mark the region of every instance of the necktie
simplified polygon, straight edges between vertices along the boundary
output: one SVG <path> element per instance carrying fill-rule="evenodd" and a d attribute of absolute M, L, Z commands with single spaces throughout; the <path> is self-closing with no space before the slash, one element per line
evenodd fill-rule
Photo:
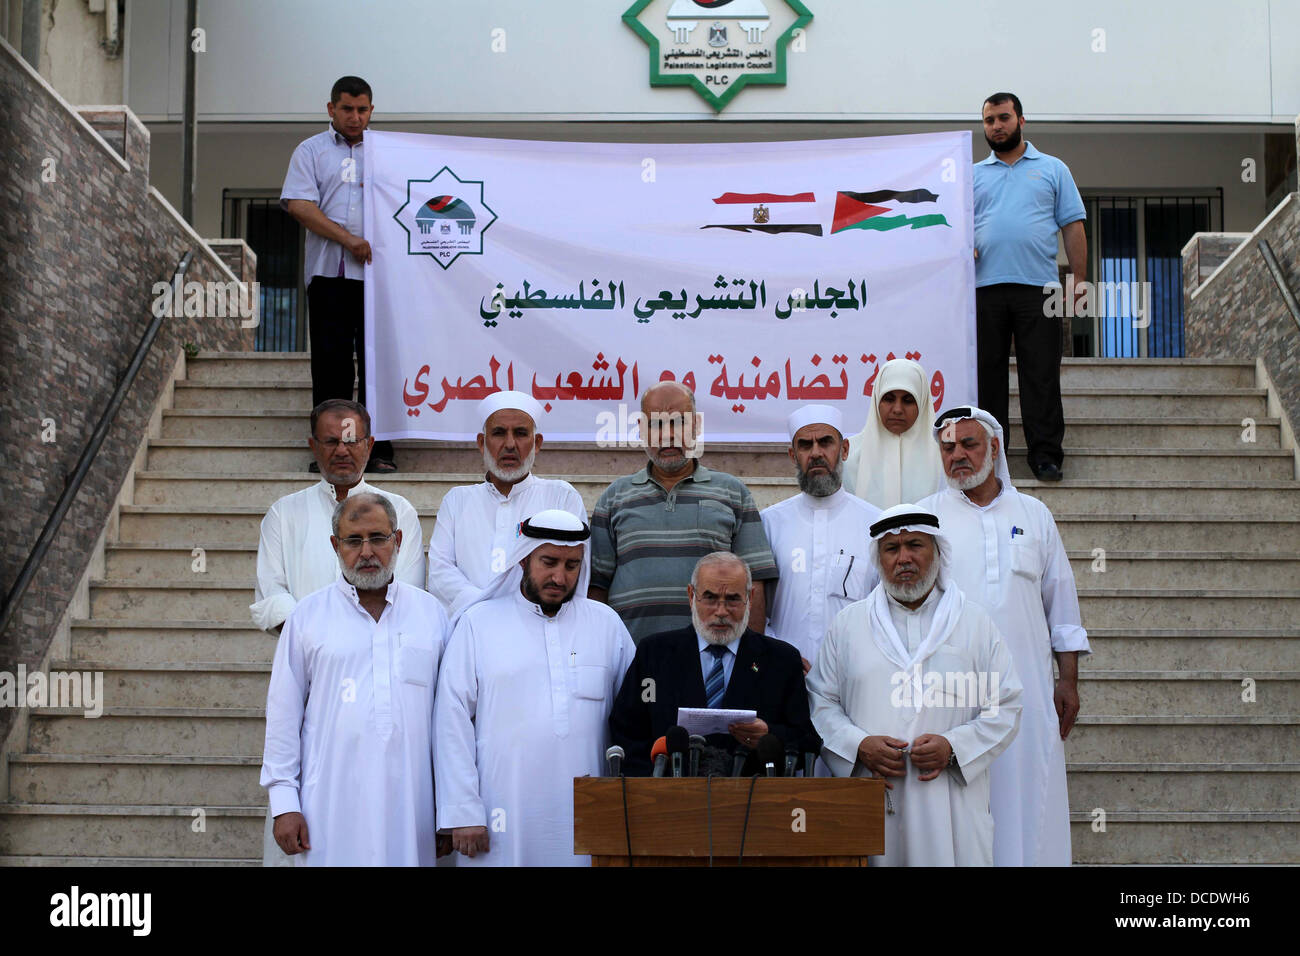
<path fill-rule="evenodd" d="M 712 709 L 720 706 L 725 691 L 726 683 L 724 674 L 723 657 L 729 652 L 725 646 L 717 645 L 710 645 L 707 649 L 714 658 L 714 663 L 706 679 L 705 686 L 707 703 L 707 707 Z"/>

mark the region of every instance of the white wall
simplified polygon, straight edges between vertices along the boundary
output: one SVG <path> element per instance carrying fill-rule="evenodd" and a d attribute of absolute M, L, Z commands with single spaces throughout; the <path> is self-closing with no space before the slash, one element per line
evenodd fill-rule
<path fill-rule="evenodd" d="M 969 120 L 987 93 L 1008 88 L 1019 94 L 1031 119 L 1075 121 L 1127 120 L 1291 123 L 1300 106 L 1300 0 L 1091 0 L 1084 4 L 1049 0 L 922 0 L 901 4 L 879 0 L 804 0 L 815 16 L 807 35 L 807 52 L 790 54 L 787 87 L 745 89 L 722 113 L 720 119 L 824 119 Z M 208 48 L 199 60 L 199 110 L 202 121 L 304 120 L 318 115 L 333 80 L 343 73 L 359 73 L 373 85 L 376 105 L 392 117 L 435 120 L 528 119 L 713 119 L 713 111 L 691 90 L 648 86 L 648 48 L 619 18 L 632 0 L 206 0 L 199 8 Z M 183 0 L 131 0 L 127 101 L 146 120 L 180 118 L 185 26 Z M 492 53 L 492 30 L 505 29 L 506 53 Z M 1096 29 L 1105 30 L 1106 52 L 1092 52 Z"/>

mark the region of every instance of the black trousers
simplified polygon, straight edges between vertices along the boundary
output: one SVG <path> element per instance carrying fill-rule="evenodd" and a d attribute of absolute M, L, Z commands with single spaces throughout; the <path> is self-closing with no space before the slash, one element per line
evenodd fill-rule
<path fill-rule="evenodd" d="M 338 277 L 314 276 L 308 287 L 308 309 L 311 345 L 312 406 L 328 399 L 338 398 L 352 400 L 354 377 L 357 381 L 358 402 L 368 404 L 366 396 L 363 281 Z M 392 461 L 393 451 L 390 440 L 375 443 L 372 458 Z"/>
<path fill-rule="evenodd" d="M 980 406 L 997 418 L 1010 445 L 1008 376 L 1010 347 L 1015 340 L 1023 428 L 1030 466 L 1053 464 L 1059 467 L 1063 460 L 1064 419 L 1060 387 L 1061 320 L 1048 316 L 1044 307 L 1046 296 L 1041 287 L 1009 283 L 976 288 L 978 389 Z"/>

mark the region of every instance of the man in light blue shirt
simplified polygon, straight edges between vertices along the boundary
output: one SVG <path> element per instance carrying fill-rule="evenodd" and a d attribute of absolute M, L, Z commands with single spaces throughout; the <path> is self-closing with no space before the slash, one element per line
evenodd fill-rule
<path fill-rule="evenodd" d="M 374 401 L 366 394 L 363 291 L 364 265 L 372 260 L 370 244 L 362 235 L 364 186 L 363 135 L 372 115 L 372 88 L 361 77 L 345 76 L 334 83 L 327 108 L 331 122 L 328 129 L 302 142 L 293 152 L 280 200 L 281 207 L 306 228 L 304 276 L 307 288 L 310 330 L 313 407 L 328 399 L 353 400 L 353 377 L 358 378 L 358 401 L 369 406 Z M 392 442 L 382 441 L 375 443 L 367 471 L 394 472 Z"/>
<path fill-rule="evenodd" d="M 1045 306 L 1050 290 L 1059 286 L 1056 237 L 1059 229 L 1076 287 L 1086 279 L 1085 207 L 1066 164 L 1056 158 L 1040 152 L 1021 136 L 1024 120 L 1020 99 L 1010 92 L 993 93 L 983 104 L 984 135 L 993 152 L 973 169 L 979 405 L 996 416 L 1009 440 L 1008 358 L 1013 339 L 1016 350 L 1022 421 L 1031 469 L 1039 480 L 1058 481 L 1062 479 L 1064 420 L 1060 389 L 1061 327 Z"/>

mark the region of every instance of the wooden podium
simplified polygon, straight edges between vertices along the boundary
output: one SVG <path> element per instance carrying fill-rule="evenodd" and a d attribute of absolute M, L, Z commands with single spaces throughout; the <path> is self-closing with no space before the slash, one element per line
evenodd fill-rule
<path fill-rule="evenodd" d="M 583 777 L 574 779 L 574 854 L 591 854 L 594 866 L 708 866 L 710 858 L 710 817 L 712 834 L 712 864 L 721 867 L 741 864 L 741 839 L 744 832 L 743 866 L 866 866 L 868 856 L 884 853 L 884 780 L 863 778 L 663 778 L 626 777 L 626 824 L 625 828 L 623 779 Z M 748 827 L 744 822 L 749 801 Z"/>

